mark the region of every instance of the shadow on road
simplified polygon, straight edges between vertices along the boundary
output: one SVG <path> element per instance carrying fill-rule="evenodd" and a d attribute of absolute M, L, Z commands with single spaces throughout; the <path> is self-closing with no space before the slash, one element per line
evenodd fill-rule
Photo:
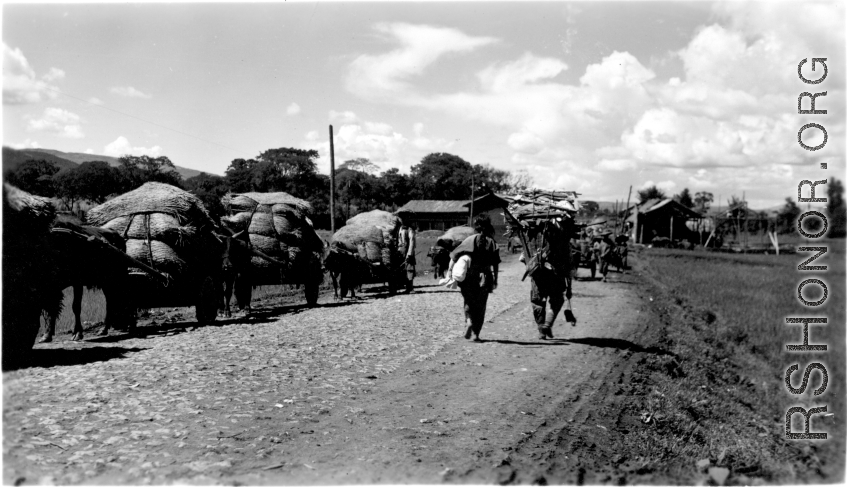
<path fill-rule="evenodd" d="M 557 346 L 570 345 L 566 340 L 553 338 L 555 339 L 541 340 L 531 342 L 507 340 L 494 340 L 480 339 L 479 343 L 496 343 L 508 345 L 533 346 Z"/>
<path fill-rule="evenodd" d="M 114 359 L 125 358 L 127 354 L 146 350 L 142 348 L 101 347 L 94 347 L 67 349 L 53 348 L 33 349 L 27 363 L 23 364 L 16 368 L 4 369 L 4 372 L 19 369 L 24 369 L 36 367 L 40 367 L 47 368 L 57 366 L 65 366 L 80 365 L 111 360 Z"/>
<path fill-rule="evenodd" d="M 563 339 L 560 340 L 568 343 L 579 344 L 604 348 L 615 348 L 623 350 L 628 350 L 634 352 L 641 352 L 662 355 L 673 355 L 672 353 L 658 347 L 652 346 L 646 348 L 642 346 L 626 340 L 614 338 L 606 338 L 587 337 L 583 338 Z"/>

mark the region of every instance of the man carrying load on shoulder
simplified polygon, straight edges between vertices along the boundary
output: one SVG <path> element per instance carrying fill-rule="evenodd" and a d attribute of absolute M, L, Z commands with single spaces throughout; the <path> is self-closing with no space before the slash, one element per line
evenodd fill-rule
<path fill-rule="evenodd" d="M 572 229 L 567 227 L 573 224 L 570 220 L 555 219 L 542 223 L 539 230 L 542 234 L 542 244 L 538 250 L 540 267 L 531 273 L 531 301 L 534 318 L 538 328 L 540 339 L 553 338 L 552 329 L 553 323 L 565 303 L 566 293 L 570 294 L 567 280 L 572 267 L 578 263 L 571 263 L 570 239 L 573 234 Z M 571 299 L 569 294 L 566 299 Z"/>

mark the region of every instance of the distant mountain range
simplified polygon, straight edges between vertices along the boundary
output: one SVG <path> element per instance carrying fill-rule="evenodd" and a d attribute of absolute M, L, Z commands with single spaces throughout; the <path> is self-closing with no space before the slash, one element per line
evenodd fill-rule
<path fill-rule="evenodd" d="M 2 151 L 2 162 L 3 174 L 8 170 L 14 170 L 22 163 L 28 160 L 45 160 L 55 162 L 60 169 L 71 168 L 75 167 L 84 162 L 91 161 L 102 161 L 107 163 L 111 166 L 116 167 L 120 165 L 118 158 L 101 155 L 82 153 L 68 153 L 56 150 L 46 149 L 15 149 L 3 146 Z M 179 166 L 175 166 L 176 171 L 185 179 L 200 175 L 200 171 Z"/>

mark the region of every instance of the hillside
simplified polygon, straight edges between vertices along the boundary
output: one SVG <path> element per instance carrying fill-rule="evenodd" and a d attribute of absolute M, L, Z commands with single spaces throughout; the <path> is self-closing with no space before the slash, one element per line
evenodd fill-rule
<path fill-rule="evenodd" d="M 119 166 L 118 158 L 101 155 L 82 153 L 68 153 L 56 150 L 48 149 L 28 149 L 18 150 L 7 147 L 3 147 L 3 171 L 16 168 L 21 163 L 30 159 L 43 159 L 55 162 L 61 168 L 73 167 L 87 161 L 103 161 L 114 167 Z M 185 179 L 199 175 L 200 171 L 179 166 L 175 166 L 177 172 Z"/>
<path fill-rule="evenodd" d="M 77 164 L 69 160 L 47 153 L 42 153 L 36 152 L 32 149 L 18 150 L 7 147 L 2 147 L 2 169 L 4 174 L 10 170 L 15 170 L 19 165 L 28 160 L 45 160 L 53 162 L 61 169 L 76 167 Z"/>

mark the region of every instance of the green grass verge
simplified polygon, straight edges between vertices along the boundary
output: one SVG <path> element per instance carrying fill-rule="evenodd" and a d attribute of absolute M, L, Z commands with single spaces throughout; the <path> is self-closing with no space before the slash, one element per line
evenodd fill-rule
<path fill-rule="evenodd" d="M 658 482 L 697 483 L 710 481 L 704 472 L 695 466 L 701 459 L 730 470 L 730 484 L 841 482 L 844 476 L 845 430 L 845 256 L 843 239 L 828 242 L 829 252 L 822 261 L 830 267 L 826 273 L 797 272 L 797 265 L 808 257 L 805 252 L 787 256 L 725 254 L 664 249 L 645 249 L 632 255 L 636 270 L 649 284 L 640 291 L 658 319 L 651 335 L 660 337 L 658 345 L 673 354 L 662 356 L 652 355 L 642 359 L 624 390 L 631 398 L 620 417 L 631 419 L 653 418 L 643 427 L 634 428 L 623 437 L 627 452 L 641 458 L 647 470 L 654 473 Z M 809 406 L 827 404 L 829 417 L 814 416 L 813 431 L 828 431 L 831 438 L 825 441 L 788 441 L 784 435 L 785 411 L 793 405 Z M 824 362 L 829 372 L 828 388 L 819 398 L 811 395 L 821 382 L 820 373 L 812 373 L 806 394 L 795 396 L 786 391 L 784 372 L 791 364 L 799 364 L 801 372 L 812 361 Z M 828 352 L 798 353 L 785 351 L 788 343 L 802 343 L 802 326 L 785 324 L 785 316 L 828 316 L 828 325 L 811 325 L 810 343 L 828 344 Z M 805 308 L 796 297 L 798 284 L 803 278 L 823 276 L 829 288 L 829 300 L 819 309 Z M 793 382 L 796 386 L 803 377 L 795 372 Z M 795 432 L 799 427 L 799 414 L 795 422 Z"/>

